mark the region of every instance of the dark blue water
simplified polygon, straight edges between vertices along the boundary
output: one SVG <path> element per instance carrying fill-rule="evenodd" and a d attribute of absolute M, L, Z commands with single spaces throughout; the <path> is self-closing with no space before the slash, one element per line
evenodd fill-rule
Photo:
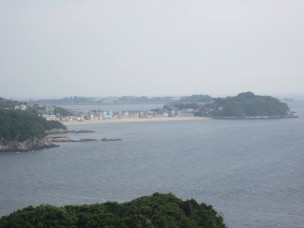
<path fill-rule="evenodd" d="M 5 215 L 16 209 L 31 205 L 46 203 L 57 205 L 104 202 L 109 200 L 122 202 L 155 192 L 171 192 L 184 199 L 194 198 L 198 201 L 214 205 L 215 209 L 222 214 L 227 225 L 231 228 L 251 227 L 256 228 L 302 228 L 304 223 L 304 118 L 304 103 L 292 102 L 291 106 L 303 117 L 296 119 L 268 120 L 215 120 L 112 124 L 98 125 L 88 125 L 84 127 L 97 131 L 89 136 L 100 138 L 106 137 L 123 138 L 120 142 L 67 143 L 53 149 L 26 153 L 0 153 L 0 214 Z M 74 129 L 84 128 L 82 126 L 74 126 Z"/>

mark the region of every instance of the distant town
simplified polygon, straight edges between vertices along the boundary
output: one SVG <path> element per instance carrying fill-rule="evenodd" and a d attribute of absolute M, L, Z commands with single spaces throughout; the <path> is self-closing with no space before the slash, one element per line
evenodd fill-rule
<path fill-rule="evenodd" d="M 180 110 L 176 109 L 175 110 L 155 109 L 147 111 L 122 111 L 100 110 L 101 109 L 93 110 L 88 110 L 79 108 L 77 109 L 72 109 L 68 108 L 64 109 L 60 107 L 52 106 L 38 105 L 31 106 L 35 108 L 41 116 L 48 120 L 54 120 L 63 122 L 74 121 L 99 120 L 123 119 L 138 118 L 151 118 L 174 117 L 194 117 L 194 109 L 189 108 Z M 28 106 L 23 105 L 21 106 L 16 106 L 15 109 L 19 109 L 26 110 Z"/>
<path fill-rule="evenodd" d="M 220 98 L 213 98 L 207 95 L 195 95 L 184 97 L 155 97 L 151 98 L 145 97 L 121 97 L 99 98 L 73 97 L 69 97 L 61 99 L 44 100 L 40 100 L 28 102 L 18 102 L 10 104 L 17 110 L 31 110 L 48 120 L 54 120 L 64 122 L 82 122 L 90 120 L 100 120 L 153 118 L 188 117 L 201 116 L 206 117 L 223 118 L 275 118 L 296 117 L 296 113 L 290 111 L 287 105 L 272 97 L 266 96 L 258 96 L 250 92 L 246 92 L 234 97 Z M 111 110 L 112 105 L 120 105 L 145 104 L 157 104 L 162 107 L 149 110 Z M 94 109 L 88 110 L 87 105 L 95 105 Z M 290 100 L 284 99 L 284 101 L 292 101 Z M 102 108 L 97 107 L 102 105 Z"/>
<path fill-rule="evenodd" d="M 207 95 L 196 95 L 188 97 L 153 97 L 151 98 L 142 96 L 140 97 L 127 96 L 121 97 L 94 98 L 86 97 L 68 97 L 60 99 L 50 99 L 31 101 L 26 104 L 31 108 L 37 110 L 37 113 L 48 120 L 54 120 L 64 122 L 95 120 L 127 119 L 150 118 L 182 117 L 193 117 L 195 114 L 195 109 L 190 107 L 181 109 L 177 107 L 173 107 L 175 103 L 185 102 L 185 103 L 193 101 L 205 102 L 209 102 L 213 99 Z M 132 105 L 136 104 L 157 104 L 162 106 L 166 104 L 172 104 L 172 107 L 168 109 L 162 108 L 164 107 L 143 111 L 145 110 L 124 110 L 114 111 L 109 108 L 113 105 Z M 99 105 L 108 106 L 109 109 L 101 109 L 87 110 L 87 108 L 81 108 L 82 105 L 84 107 L 87 105 Z M 26 105 L 20 105 L 15 107 L 15 109 L 27 109 Z M 75 108 L 71 105 L 78 105 L 80 108 Z M 65 108 L 60 107 L 65 105 Z"/>

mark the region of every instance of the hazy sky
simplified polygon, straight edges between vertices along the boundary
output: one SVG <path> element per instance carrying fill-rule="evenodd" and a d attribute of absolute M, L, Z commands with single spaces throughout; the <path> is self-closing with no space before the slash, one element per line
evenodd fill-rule
<path fill-rule="evenodd" d="M 304 86 L 304 0 L 144 0 L 105 0 L 52 0 L 46 1 L 36 0 L 0 0 L 0 96 L 15 97 L 38 98 L 72 96 L 108 96 L 137 95 L 154 96 L 165 95 L 216 94 L 234 94 L 244 91 L 252 91 L 259 94 L 290 93 L 303 93 Z"/>

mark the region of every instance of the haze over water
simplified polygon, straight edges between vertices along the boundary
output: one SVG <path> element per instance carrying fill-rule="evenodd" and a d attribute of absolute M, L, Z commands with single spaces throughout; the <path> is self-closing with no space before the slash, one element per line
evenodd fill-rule
<path fill-rule="evenodd" d="M 198 0 L 163 0 L 146 1 L 136 0 L 130 1 L 120 0 L 112 1 L 90 0 L 85 1 L 69 0 L 57 1 L 15 0 L 0 2 L 0 95 L 9 98 L 46 98 L 70 96 L 126 96 L 130 95 L 143 96 L 178 96 L 205 93 L 213 96 L 222 95 L 233 95 L 246 91 L 252 91 L 258 94 L 301 93 L 304 89 L 303 79 L 304 69 L 304 31 L 303 0 L 257 0 L 253 1 L 245 0 L 216 1 Z"/>
<path fill-rule="evenodd" d="M 78 129 L 83 127 L 97 131 L 89 136 L 99 138 L 105 137 L 122 138 L 122 142 L 106 142 L 70 143 L 61 144 L 59 148 L 25 153 L 0 153 L 0 216 L 29 205 L 49 204 L 58 205 L 104 202 L 109 200 L 122 202 L 155 192 L 171 192 L 184 199 L 194 198 L 199 201 L 211 204 L 222 214 L 229 228 L 257 227 L 278 228 L 299 228 L 303 226 L 304 197 L 303 164 L 304 158 L 303 147 L 304 102 L 291 102 L 291 108 L 299 112 L 300 118 L 296 119 L 264 120 L 245 120 L 239 121 L 219 120 L 131 123 L 78 126 L 72 128 Z M 69 135 L 73 137 L 83 137 L 80 135 Z"/>

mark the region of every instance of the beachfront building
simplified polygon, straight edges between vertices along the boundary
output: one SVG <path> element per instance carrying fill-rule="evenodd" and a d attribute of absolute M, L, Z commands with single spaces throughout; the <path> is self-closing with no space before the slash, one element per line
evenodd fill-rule
<path fill-rule="evenodd" d="M 113 117 L 113 112 L 111 111 L 104 111 L 103 114 L 103 119 L 112 119 Z"/>

